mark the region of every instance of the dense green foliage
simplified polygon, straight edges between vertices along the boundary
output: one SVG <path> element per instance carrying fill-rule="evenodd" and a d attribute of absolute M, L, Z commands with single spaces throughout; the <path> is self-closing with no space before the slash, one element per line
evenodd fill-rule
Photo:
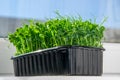
<path fill-rule="evenodd" d="M 16 55 L 24 54 L 26 53 L 40 49 L 43 49 L 57 46 L 68 45 L 77 45 L 81 46 L 98 47 L 102 47 L 102 45 L 101 41 L 103 37 L 103 33 L 105 29 L 105 27 L 100 24 L 93 23 L 93 22 L 89 20 L 83 21 L 81 17 L 76 17 L 78 18 L 72 17 L 64 17 L 59 15 L 59 18 L 56 18 L 50 19 L 45 22 L 39 22 L 31 21 L 29 25 L 25 24 L 21 27 L 17 29 L 16 30 L 16 31 L 8 36 L 11 43 L 15 46 L 17 51 L 16 50 Z"/>

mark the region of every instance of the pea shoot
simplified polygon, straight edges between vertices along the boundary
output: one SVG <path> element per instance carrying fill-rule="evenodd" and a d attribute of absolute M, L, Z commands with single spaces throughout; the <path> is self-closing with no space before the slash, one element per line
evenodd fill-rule
<path fill-rule="evenodd" d="M 25 24 L 21 27 L 17 29 L 16 30 L 15 32 L 8 35 L 9 40 L 16 48 L 16 54 L 14 55 L 19 55 L 31 52 L 36 50 L 48 48 L 59 46 L 70 45 L 88 46 L 89 47 L 103 47 L 102 44 L 103 33 L 105 29 L 106 28 L 102 25 L 105 20 L 103 20 L 102 24 L 98 24 L 89 20 L 84 21 L 79 15 L 77 18 L 72 16 L 73 17 L 67 16 L 67 17 L 59 15 L 57 12 L 58 16 L 58 17 L 51 19 L 48 20 L 44 22 L 37 21 L 30 21 L 30 24 Z"/>

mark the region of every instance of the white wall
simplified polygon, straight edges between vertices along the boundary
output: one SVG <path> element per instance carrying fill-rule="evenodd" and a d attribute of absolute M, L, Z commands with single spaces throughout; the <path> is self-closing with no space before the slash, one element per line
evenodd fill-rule
<path fill-rule="evenodd" d="M 106 50 L 104 53 L 104 59 L 103 57 L 104 61 L 103 64 L 104 73 L 120 73 L 120 44 L 118 43 L 104 43 L 104 47 Z M 9 43 L 10 45 L 9 41 L 3 40 L 5 39 L 0 39 L 0 73 L 13 73 L 13 67 L 12 60 L 10 60 L 11 56 L 13 56 L 15 52 L 15 49 L 11 43 L 10 48 L 8 48 Z"/>
<path fill-rule="evenodd" d="M 0 38 L 0 73 L 12 73 L 13 72 L 13 65 L 12 64 L 11 56 L 15 53 L 15 48 L 13 47 L 13 45 L 10 45 L 9 41 L 8 40 L 7 41 L 3 39 Z M 10 46 L 9 45 L 10 45 Z M 9 47 L 8 46 L 9 46 Z"/>
<path fill-rule="evenodd" d="M 104 43 L 104 47 L 106 50 L 104 53 L 104 58 L 102 59 L 104 59 L 103 63 L 104 73 L 120 73 L 120 43 Z"/>

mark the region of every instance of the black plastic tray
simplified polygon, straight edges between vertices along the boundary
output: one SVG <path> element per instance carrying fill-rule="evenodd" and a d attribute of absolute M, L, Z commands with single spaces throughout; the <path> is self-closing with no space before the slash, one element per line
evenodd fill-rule
<path fill-rule="evenodd" d="M 98 48 L 82 47 L 76 46 L 72 46 L 68 48 L 69 58 L 69 74 L 72 75 L 86 75 L 91 76 L 89 75 L 94 76 L 98 76 L 102 75 L 103 71 L 103 51 L 106 49 Z"/>
<path fill-rule="evenodd" d="M 35 76 L 40 75 L 58 75 L 66 73 L 66 69 L 65 71 L 66 66 L 65 66 L 67 59 L 64 58 L 67 58 L 67 54 L 68 55 L 66 51 L 68 50 L 66 48 L 58 47 L 59 48 L 46 49 L 41 51 L 35 52 L 33 52 L 29 54 L 21 55 L 16 57 L 12 57 L 12 58 L 14 65 L 14 70 L 15 76 L 33 76 L 37 75 Z"/>
<path fill-rule="evenodd" d="M 32 53 L 21 55 L 16 57 L 12 57 L 12 59 L 14 64 L 14 68 L 15 76 L 30 76 L 47 75 L 94 75 L 92 76 L 98 75 L 102 75 L 103 57 L 103 50 L 105 49 L 99 48 L 84 47 L 76 46 L 60 46 L 62 47 L 57 47 L 41 50 L 43 51 L 30 52 Z"/>

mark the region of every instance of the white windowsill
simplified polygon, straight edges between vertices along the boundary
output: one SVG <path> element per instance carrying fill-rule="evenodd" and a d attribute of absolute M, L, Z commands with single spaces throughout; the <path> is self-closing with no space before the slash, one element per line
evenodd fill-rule
<path fill-rule="evenodd" d="M 120 80 L 120 74 L 104 74 L 101 76 L 35 76 L 21 77 L 16 77 L 12 74 L 0 74 L 0 80 Z"/>

